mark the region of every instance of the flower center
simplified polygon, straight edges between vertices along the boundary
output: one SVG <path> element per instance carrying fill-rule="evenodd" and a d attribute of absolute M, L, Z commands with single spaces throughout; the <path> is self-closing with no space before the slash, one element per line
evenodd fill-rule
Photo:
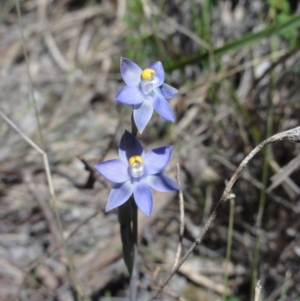
<path fill-rule="evenodd" d="M 156 74 L 155 70 L 151 69 L 146 69 L 142 71 L 141 77 L 141 81 L 140 85 L 142 92 L 146 95 L 147 95 L 152 92 L 153 88 L 153 83 L 155 82 L 155 78 L 154 77 Z"/>
<path fill-rule="evenodd" d="M 152 80 L 153 76 L 156 74 L 155 70 L 151 69 L 145 69 L 144 71 L 143 69 L 141 76 L 143 80 Z"/>
<path fill-rule="evenodd" d="M 144 172 L 144 166 L 142 158 L 139 156 L 135 155 L 131 157 L 130 156 L 128 163 L 129 161 L 129 171 L 130 175 L 134 178 L 138 178 L 142 176 L 143 176 Z"/>

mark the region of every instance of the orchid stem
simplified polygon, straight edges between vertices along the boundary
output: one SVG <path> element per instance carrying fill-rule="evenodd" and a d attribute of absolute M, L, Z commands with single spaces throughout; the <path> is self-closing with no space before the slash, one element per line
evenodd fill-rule
<path fill-rule="evenodd" d="M 126 202 L 118 208 L 118 216 L 120 227 L 120 231 L 122 243 L 123 250 L 123 258 L 128 270 L 130 276 L 132 275 L 133 265 L 133 244 L 134 246 L 132 231 L 132 212 L 130 203 L 131 201 L 127 202 Z"/>
<path fill-rule="evenodd" d="M 133 229 L 133 238 L 134 244 L 138 245 L 138 211 L 137 206 L 135 202 L 134 198 L 131 199 L 132 203 L 132 213 Z"/>
<path fill-rule="evenodd" d="M 129 300 L 131 301 L 135 301 L 137 300 L 137 296 L 138 276 L 137 264 L 138 258 L 138 213 L 136 204 L 134 199 L 132 196 L 131 200 L 132 216 L 132 224 L 133 244 L 133 267 L 131 276 L 130 281 L 130 296 Z"/>
<path fill-rule="evenodd" d="M 138 130 L 134 120 L 133 113 L 132 111 L 131 120 L 131 125 L 132 129 L 131 130 L 132 134 L 136 137 L 138 133 Z"/>
<path fill-rule="evenodd" d="M 138 210 L 134 197 L 130 197 L 131 209 L 132 226 L 133 246 L 133 266 L 131 275 L 130 279 L 130 283 L 129 300 L 132 301 L 136 301 L 137 299 L 138 274 L 137 266 L 138 258 Z M 131 130 L 132 134 L 136 137 L 138 132 L 138 130 L 135 123 L 133 115 L 133 111 L 132 113 L 131 118 L 131 124 L 132 128 Z"/>

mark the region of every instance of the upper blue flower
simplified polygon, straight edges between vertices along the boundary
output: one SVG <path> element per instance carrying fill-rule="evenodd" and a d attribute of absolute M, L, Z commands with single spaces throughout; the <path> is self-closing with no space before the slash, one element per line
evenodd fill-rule
<path fill-rule="evenodd" d="M 119 155 L 120 159 L 115 159 L 97 163 L 95 167 L 100 174 L 108 180 L 115 183 L 109 195 L 106 207 L 106 211 L 110 210 L 119 206 L 126 202 L 132 194 L 139 209 L 148 216 L 151 214 L 153 203 L 153 197 L 151 188 L 160 191 L 165 192 L 177 190 L 178 186 L 176 182 L 162 172 L 169 161 L 172 150 L 172 146 L 166 146 L 154 149 L 145 153 L 141 144 L 133 135 L 126 131 L 121 138 L 119 149 Z"/>
<path fill-rule="evenodd" d="M 160 116 L 169 121 L 174 122 L 175 120 L 172 109 L 166 99 L 173 97 L 178 91 L 178 90 L 164 83 L 165 75 L 162 63 L 158 61 L 148 65 L 146 69 L 142 70 L 139 66 L 132 61 L 126 58 L 121 58 L 120 67 L 121 71 L 121 75 L 127 86 L 121 88 L 116 96 L 116 100 L 121 103 L 128 105 L 133 105 L 133 114 L 134 120 L 139 132 L 143 131 L 151 118 L 154 108 Z"/>

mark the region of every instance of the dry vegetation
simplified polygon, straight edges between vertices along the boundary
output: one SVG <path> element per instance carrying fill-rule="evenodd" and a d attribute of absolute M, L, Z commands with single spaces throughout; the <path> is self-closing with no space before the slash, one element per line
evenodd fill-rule
<path fill-rule="evenodd" d="M 167 172 L 175 177 L 177 161 L 182 167 L 181 178 L 185 203 L 184 252 L 198 235 L 229 179 L 243 158 L 261 141 L 275 133 L 299 126 L 300 106 L 300 65 L 299 36 L 296 26 L 286 33 L 263 37 L 237 48 L 228 48 L 221 56 L 213 50 L 229 42 L 242 38 L 245 34 L 262 30 L 275 23 L 282 10 L 261 1 L 165 1 L 27 0 L 19 1 L 20 15 L 15 0 L 8 0 L 0 2 L 0 110 L 24 133 L 47 152 L 56 199 L 51 198 L 42 155 L 1 118 L 0 129 L 0 300 L 127 300 L 128 276 L 122 259 L 116 212 L 104 212 L 110 184 L 90 169 L 93 164 L 104 159 L 116 157 L 118 141 L 125 128 L 130 130 L 130 109 L 117 105 L 114 98 L 122 83 L 119 73 L 119 56 L 130 57 L 142 66 L 159 59 L 168 69 L 167 82 L 179 88 L 180 93 L 170 101 L 178 119 L 174 125 L 167 124 L 156 115 L 147 130 L 140 137 L 147 150 L 159 145 L 174 144 L 174 151 Z M 234 187 L 235 199 L 223 206 L 204 240 L 168 284 L 160 300 L 253 300 L 253 286 L 260 278 L 263 300 L 300 300 L 300 218 L 300 172 L 299 145 L 286 142 L 277 142 L 253 159 Z M 139 300 L 147 300 L 173 264 L 178 241 L 179 209 L 177 194 L 156 194 L 154 211 L 150 218 L 140 215 L 140 225 Z M 198 62 L 176 68 L 178 61 L 200 54 Z M 290 4 L 290 15 L 300 10 L 295 1 L 280 1 Z M 229 217 L 232 212 L 233 229 L 229 232 Z M 66 249 L 62 245 L 61 232 L 66 242 Z M 228 288 L 223 277 L 228 274 Z"/>

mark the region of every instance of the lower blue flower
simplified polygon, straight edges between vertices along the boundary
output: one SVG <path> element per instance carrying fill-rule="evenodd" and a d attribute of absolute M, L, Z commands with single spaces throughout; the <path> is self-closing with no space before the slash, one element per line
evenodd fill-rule
<path fill-rule="evenodd" d="M 162 172 L 170 159 L 172 150 L 172 146 L 166 146 L 154 149 L 145 153 L 141 144 L 133 135 L 126 131 L 120 140 L 119 153 L 120 159 L 115 159 L 97 163 L 95 166 L 96 170 L 105 178 L 111 182 L 115 183 L 110 193 L 106 207 L 106 211 L 108 211 L 122 205 L 133 195 L 138 208 L 149 217 L 152 211 L 153 201 L 152 188 L 158 191 L 165 192 L 177 190 L 179 188 L 176 182 Z"/>

